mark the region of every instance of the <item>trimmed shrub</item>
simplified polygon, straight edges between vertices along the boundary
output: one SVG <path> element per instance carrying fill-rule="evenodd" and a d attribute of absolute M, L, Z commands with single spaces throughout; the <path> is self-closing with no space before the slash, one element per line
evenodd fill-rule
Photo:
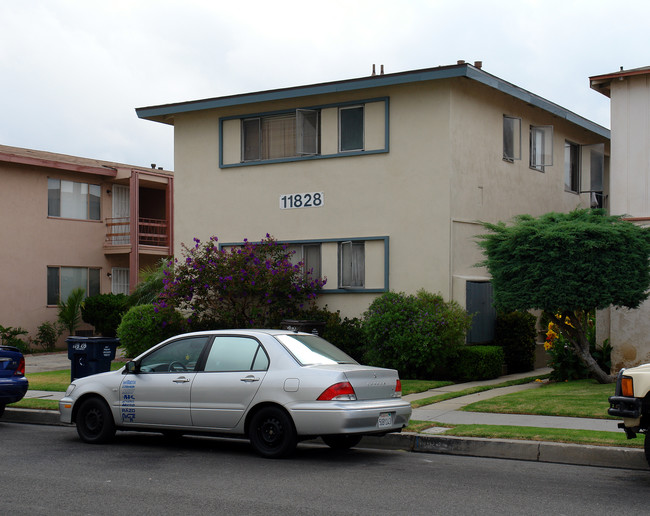
<path fill-rule="evenodd" d="M 340 311 L 330 312 L 326 306 L 322 308 L 315 307 L 307 311 L 301 312 L 295 319 L 313 320 L 325 323 L 325 327 L 322 337 L 327 340 L 342 350 L 357 361 L 363 362 L 367 348 L 365 336 L 362 327 L 362 323 L 360 319 L 347 317 L 341 318 Z"/>
<path fill-rule="evenodd" d="M 534 369 L 535 361 L 536 339 L 536 317 L 528 312 L 515 311 L 507 314 L 503 313 L 497 315 L 495 333 L 495 344 L 502 347 L 505 355 L 505 362 L 508 369 L 508 373 L 516 373 L 530 371 Z"/>
<path fill-rule="evenodd" d="M 471 324 L 471 317 L 456 301 L 445 302 L 442 296 L 431 294 L 421 289 L 416 295 L 407 295 L 403 293 L 388 292 L 375 299 L 364 314 L 363 329 L 367 340 L 368 348 L 365 359 L 369 364 L 397 369 L 401 377 L 409 379 L 432 379 L 437 367 L 447 363 L 448 359 L 454 356 L 464 342 L 465 335 Z"/>
<path fill-rule="evenodd" d="M 117 329 L 123 316 L 129 308 L 129 298 L 123 294 L 114 294 L 110 293 L 96 295 L 86 299 L 81 309 L 81 314 L 83 321 L 94 326 L 96 332 L 105 337 L 115 337 Z"/>
<path fill-rule="evenodd" d="M 501 376 L 504 360 L 504 350 L 499 346 L 480 346 L 464 346 L 459 349 L 456 358 L 453 362 L 452 375 L 456 380 L 463 381 L 474 381 L 492 379 Z"/>
<path fill-rule="evenodd" d="M 134 306 L 126 313 L 117 329 L 117 336 L 120 340 L 120 346 L 124 348 L 128 357 L 135 357 L 162 341 L 185 331 L 185 320 L 179 313 L 173 310 L 160 311 L 150 304 Z"/>

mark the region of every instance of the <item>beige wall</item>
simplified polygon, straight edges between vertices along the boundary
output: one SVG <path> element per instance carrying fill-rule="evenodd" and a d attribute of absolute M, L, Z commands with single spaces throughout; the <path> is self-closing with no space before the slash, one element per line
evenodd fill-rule
<path fill-rule="evenodd" d="M 216 234 L 222 242 L 237 242 L 243 239 L 260 240 L 267 232 L 281 240 L 306 240 L 390 236 L 390 290 L 414 292 L 421 288 L 464 302 L 466 279 L 487 279 L 486 272 L 473 266 L 482 259 L 473 237 L 482 230 L 477 221 L 509 220 L 520 212 L 536 215 L 552 210 L 569 210 L 588 202 L 588 196 L 564 192 L 564 138 L 577 143 L 594 143 L 595 136 L 524 102 L 464 79 L 451 79 L 342 93 L 175 115 L 175 169 L 178 180 L 175 192 L 176 229 L 174 250 L 179 254 L 181 242 L 191 243 L 193 236 L 204 240 Z M 291 108 L 377 98 L 389 97 L 389 153 L 223 168 L 219 168 L 219 118 Z M 554 165 L 542 173 L 528 167 L 528 132 L 530 123 L 554 125 Z M 504 114 L 522 117 L 522 160 L 511 164 L 503 160 L 502 124 Z M 351 293 L 322 295 L 322 302 L 346 315 L 360 315 L 376 295 Z M 317 209 L 279 210 L 279 196 L 301 192 L 324 192 L 325 204 Z M 239 163 L 239 124 L 236 120 L 224 122 L 224 163 Z M 380 143 L 380 110 L 375 110 L 376 122 L 369 124 L 366 113 L 366 138 Z M 330 280 L 325 289 L 336 288 L 336 268 L 324 265 L 324 273 Z M 323 113 L 323 127 L 331 127 L 336 117 Z M 333 148 L 330 136 L 323 135 L 323 151 Z"/>
<path fill-rule="evenodd" d="M 47 306 L 47 266 L 100 267 L 101 292 L 110 292 L 110 280 L 106 274 L 110 267 L 102 250 L 106 229 L 103 221 L 88 221 L 48 218 L 48 177 L 97 184 L 105 184 L 106 180 L 100 176 L 84 174 L 73 174 L 62 171 L 40 169 L 35 167 L 1 163 L 0 168 L 2 187 L 0 191 L 0 218 L 4 223 L 1 232 L 3 244 L 0 248 L 0 262 L 4 264 L 0 276 L 0 325 L 25 328 L 33 338 L 37 328 L 43 321 L 56 321 L 57 307 Z M 111 204 L 105 187 L 102 187 L 102 213 L 110 215 Z"/>
<path fill-rule="evenodd" d="M 623 77 L 622 79 L 611 81 L 611 129 L 612 133 L 611 148 L 611 214 L 624 215 L 643 218 L 650 217 L 650 75 Z M 647 301 L 636 310 L 618 309 L 610 308 L 610 340 L 613 347 L 612 358 L 612 367 L 615 372 L 623 367 L 630 367 L 650 362 L 650 301 Z"/>

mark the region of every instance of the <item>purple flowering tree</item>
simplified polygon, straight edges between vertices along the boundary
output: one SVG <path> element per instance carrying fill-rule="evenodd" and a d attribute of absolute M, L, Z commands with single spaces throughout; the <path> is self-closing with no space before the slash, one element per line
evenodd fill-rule
<path fill-rule="evenodd" d="M 313 304 L 326 280 L 312 277 L 311 271 L 305 271 L 302 263 L 291 263 L 292 252 L 268 234 L 259 242 L 255 243 L 244 240 L 244 245 L 225 249 L 219 249 L 216 236 L 204 243 L 195 237 L 195 245 L 191 248 L 183 244 L 183 256 L 169 263 L 165 270 L 164 289 L 156 304 L 158 309 L 175 308 L 185 313 L 194 327 L 216 326 L 224 328 L 255 327 L 277 327 L 282 319 L 291 316 Z"/>

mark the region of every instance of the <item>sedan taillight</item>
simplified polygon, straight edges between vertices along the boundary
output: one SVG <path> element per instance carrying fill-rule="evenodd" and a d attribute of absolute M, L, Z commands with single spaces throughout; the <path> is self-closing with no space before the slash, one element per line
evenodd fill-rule
<path fill-rule="evenodd" d="M 352 401 L 357 400 L 355 390 L 349 382 L 340 382 L 329 387 L 316 399 L 319 401 Z"/>
<path fill-rule="evenodd" d="M 396 386 L 395 391 L 392 396 L 392 397 L 397 398 L 401 398 L 402 394 L 402 387 L 401 380 L 398 378 L 396 381 Z"/>
<path fill-rule="evenodd" d="M 19 364 L 15 372 L 14 371 L 14 376 L 24 376 L 25 372 L 25 361 L 24 357 L 21 357 Z"/>

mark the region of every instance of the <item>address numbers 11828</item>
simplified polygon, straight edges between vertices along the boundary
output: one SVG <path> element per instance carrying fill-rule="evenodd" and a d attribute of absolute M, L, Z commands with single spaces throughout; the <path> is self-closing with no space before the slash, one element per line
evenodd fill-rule
<path fill-rule="evenodd" d="M 324 203 L 324 196 L 323 192 L 311 192 L 309 193 L 303 193 L 285 194 L 280 196 L 280 209 L 307 208 L 313 208 L 322 207 Z"/>

